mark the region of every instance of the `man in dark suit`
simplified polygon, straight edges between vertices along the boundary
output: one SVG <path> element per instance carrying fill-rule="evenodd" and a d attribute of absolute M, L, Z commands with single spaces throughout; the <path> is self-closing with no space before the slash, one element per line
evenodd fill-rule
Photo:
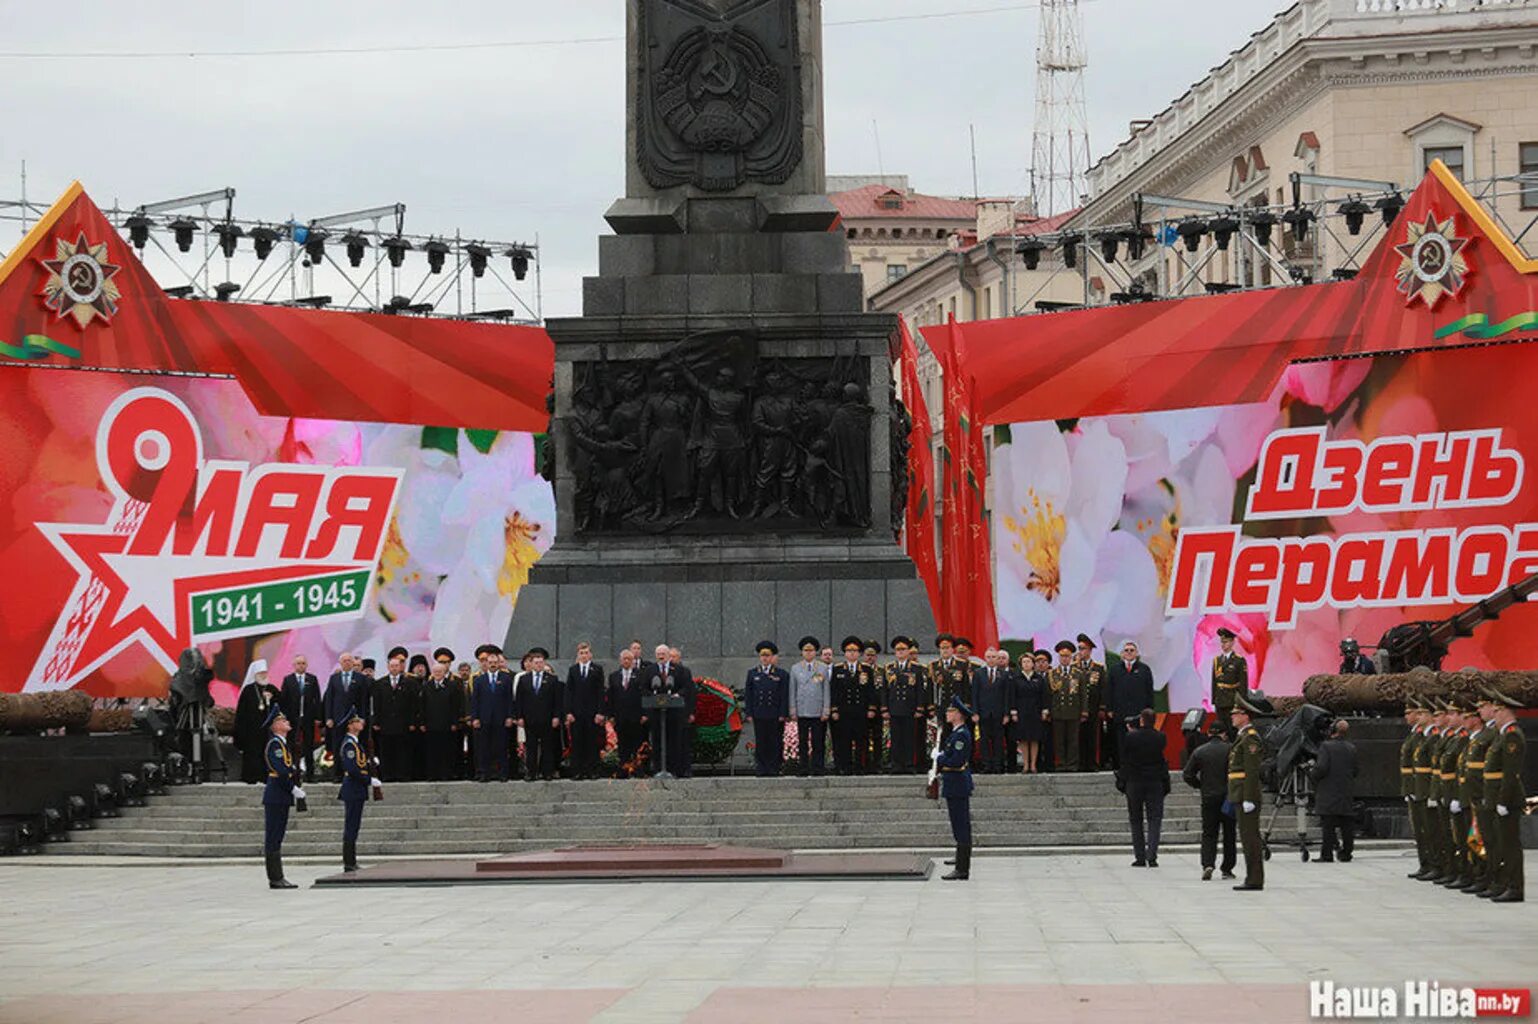
<path fill-rule="evenodd" d="M 436 781 L 451 779 L 458 752 L 465 701 L 462 684 L 449 675 L 449 659 L 435 659 L 428 678 L 420 684 L 420 719 L 426 779 Z"/>
<path fill-rule="evenodd" d="M 389 652 L 386 676 L 374 682 L 370 688 L 373 711 L 372 731 L 377 743 L 376 753 L 384 781 L 411 781 L 413 777 L 409 738 L 417 723 L 419 690 L 418 680 L 406 673 L 407 652 L 404 647 L 396 647 Z"/>
<path fill-rule="evenodd" d="M 1162 825 L 1164 799 L 1170 785 L 1165 753 L 1167 737 L 1153 727 L 1157 717 L 1151 707 L 1140 711 L 1138 726 L 1122 739 L 1122 764 L 1117 774 L 1118 782 L 1126 794 L 1135 856 L 1133 867 L 1158 867 L 1157 854 Z"/>
<path fill-rule="evenodd" d="M 1236 825 L 1233 813 L 1223 813 L 1227 798 L 1227 775 L 1231 744 L 1231 732 L 1217 719 L 1210 726 L 1208 738 L 1193 750 L 1183 770 L 1183 777 L 1187 784 L 1199 790 L 1201 806 L 1201 848 L 1202 880 L 1210 880 L 1217 865 L 1218 834 L 1221 828 L 1223 842 L 1221 869 L 1223 879 L 1232 879 L 1236 859 Z"/>
<path fill-rule="evenodd" d="M 981 739 L 981 751 L 976 760 L 984 772 L 997 774 L 1004 771 L 1006 742 L 1006 729 L 1009 719 L 1014 691 L 1013 680 L 1008 668 L 1008 654 L 990 646 L 985 653 L 985 665 L 973 669 L 970 687 L 972 707 Z"/>
<path fill-rule="evenodd" d="M 649 718 L 641 704 L 641 699 L 644 692 L 641 674 L 632 651 L 627 648 L 620 652 L 620 667 L 609 675 L 607 692 L 606 709 L 609 720 L 614 724 L 617 744 L 618 764 L 617 774 L 621 777 L 630 777 L 646 771 L 646 766 L 638 761 L 638 752 L 644 737 Z"/>
<path fill-rule="evenodd" d="M 293 672 L 282 679 L 279 700 L 285 715 L 294 726 L 289 736 L 291 750 L 302 763 L 306 782 L 313 782 L 315 778 L 314 742 L 317 725 L 324 720 L 323 702 L 318 677 L 307 670 L 307 658 L 300 654 L 293 659 Z"/>
<path fill-rule="evenodd" d="M 684 697 L 684 707 L 671 709 L 652 722 L 652 745 L 654 751 L 659 750 L 663 741 L 662 731 L 665 721 L 666 739 L 667 770 L 676 777 L 685 778 L 690 774 L 688 753 L 685 743 L 685 731 L 694 721 L 696 690 L 692 675 L 685 665 L 672 660 L 670 648 L 666 645 L 658 645 L 655 652 L 657 661 L 651 665 L 646 680 L 646 690 L 653 694 L 671 693 Z M 654 763 L 659 759 L 655 752 L 653 758 Z"/>
<path fill-rule="evenodd" d="M 572 776 L 577 779 L 591 779 L 597 777 L 599 758 L 606 741 L 605 714 L 606 697 L 603 667 L 593 661 L 590 644 L 584 641 L 577 645 L 575 662 L 568 670 L 564 688 L 565 720 L 571 734 L 571 760 Z"/>
<path fill-rule="evenodd" d="M 1106 703 L 1111 715 L 1111 731 L 1116 740 L 1110 751 L 1113 768 L 1120 768 L 1121 742 L 1129 732 L 1129 720 L 1136 719 L 1143 709 L 1152 707 L 1154 703 L 1154 684 L 1151 668 L 1140 660 L 1138 648 L 1135 642 L 1128 640 L 1123 644 L 1120 661 L 1113 659 L 1108 671 L 1108 690 Z"/>
<path fill-rule="evenodd" d="M 541 647 L 533 647 L 528 651 L 529 667 L 517 677 L 514 694 L 515 717 L 524 728 L 526 780 L 533 781 L 537 778 L 554 779 L 558 772 L 562 748 L 561 737 L 561 718 L 563 711 L 563 689 L 559 680 L 546 663 L 548 651 Z"/>
<path fill-rule="evenodd" d="M 1321 744 L 1319 753 L 1310 774 L 1316 785 L 1315 809 L 1321 820 L 1323 836 L 1321 854 L 1317 862 L 1333 862 L 1338 849 L 1340 862 L 1351 862 L 1353 854 L 1355 813 L 1354 781 L 1358 773 L 1358 761 L 1356 747 L 1346 739 L 1349 727 L 1345 719 L 1338 719 L 1333 725 L 1330 737 Z"/>
<path fill-rule="evenodd" d="M 476 651 L 478 659 L 483 657 L 486 670 L 474 678 L 471 718 L 477 764 L 477 782 L 508 781 L 514 721 L 512 678 L 503 666 L 502 651 L 494 645 L 484 645 Z"/>
<path fill-rule="evenodd" d="M 368 714 L 368 702 L 358 700 L 364 691 L 365 680 L 352 653 L 344 651 L 338 656 L 338 670 L 330 675 L 323 696 L 322 705 L 326 730 L 326 741 L 328 749 L 335 758 L 341 741 L 347 732 L 340 725 L 349 709 L 355 709 L 361 717 Z"/>

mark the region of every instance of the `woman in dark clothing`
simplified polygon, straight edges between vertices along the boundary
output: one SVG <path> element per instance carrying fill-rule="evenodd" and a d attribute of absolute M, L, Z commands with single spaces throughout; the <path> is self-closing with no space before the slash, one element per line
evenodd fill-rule
<path fill-rule="evenodd" d="M 1013 693 L 1010 700 L 1011 714 L 1011 726 L 1024 767 L 1024 773 L 1035 773 L 1043 726 L 1042 718 L 1045 696 L 1045 683 L 1035 672 L 1032 655 L 1028 653 L 1020 657 L 1020 670 L 1013 680 Z"/>
<path fill-rule="evenodd" d="M 234 742 L 241 755 L 241 777 L 243 782 L 251 784 L 265 782 L 268 772 L 265 755 L 269 734 L 265 723 L 270 706 L 279 699 L 278 688 L 268 683 L 267 661 L 258 659 L 251 664 L 237 702 L 235 719 Z"/>

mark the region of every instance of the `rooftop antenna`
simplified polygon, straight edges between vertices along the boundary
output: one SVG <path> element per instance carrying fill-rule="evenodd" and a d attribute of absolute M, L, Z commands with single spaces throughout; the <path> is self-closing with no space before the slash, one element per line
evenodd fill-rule
<path fill-rule="evenodd" d="M 1032 186 L 1036 196 L 1038 216 L 1047 217 L 1075 208 L 1083 195 L 1089 161 L 1089 142 L 1084 77 L 1086 61 L 1080 0 L 1041 0 L 1037 66 L 1036 110 L 1032 141 Z"/>
<path fill-rule="evenodd" d="M 973 199 L 981 199 L 978 181 L 977 152 L 975 129 L 975 124 L 969 124 L 971 147 L 971 161 L 973 192 Z"/>
<path fill-rule="evenodd" d="M 884 164 L 879 133 L 879 126 L 877 120 L 873 117 L 872 122 L 873 134 L 878 167 L 878 177 L 885 183 Z"/>

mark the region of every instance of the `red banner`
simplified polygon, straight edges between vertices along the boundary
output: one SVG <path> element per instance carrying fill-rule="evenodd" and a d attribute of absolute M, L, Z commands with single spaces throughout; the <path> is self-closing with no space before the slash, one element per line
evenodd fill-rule
<path fill-rule="evenodd" d="M 899 368 L 903 399 L 911 418 L 909 433 L 909 481 L 904 534 L 905 550 L 914 563 L 927 592 L 932 612 L 939 619 L 941 607 L 941 598 L 934 529 L 935 510 L 933 492 L 935 479 L 930 418 L 917 373 L 917 351 L 906 322 L 900 319 L 901 345 L 899 357 Z"/>

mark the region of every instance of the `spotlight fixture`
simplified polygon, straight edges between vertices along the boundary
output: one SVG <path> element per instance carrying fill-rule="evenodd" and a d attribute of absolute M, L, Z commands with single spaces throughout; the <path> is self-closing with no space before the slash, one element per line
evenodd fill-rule
<path fill-rule="evenodd" d="M 141 776 L 144 781 L 147 793 L 151 795 L 164 795 L 166 791 L 166 782 L 164 770 L 160 764 L 153 762 L 146 762 L 141 765 Z"/>
<path fill-rule="evenodd" d="M 65 841 L 69 841 L 69 826 L 65 814 L 56 806 L 47 806 L 42 813 L 42 828 L 44 841 L 49 843 Z"/>
<path fill-rule="evenodd" d="M 385 305 L 384 312 L 391 314 L 398 314 L 404 312 L 410 308 L 411 301 L 408 297 L 401 295 L 394 295 Z"/>
<path fill-rule="evenodd" d="M 168 781 L 173 785 L 185 785 L 192 782 L 192 774 L 191 765 L 186 756 L 178 752 L 171 752 L 165 758 L 165 770 Z"/>
<path fill-rule="evenodd" d="M 1114 263 L 1117 259 L 1118 249 L 1121 233 L 1113 231 L 1102 233 L 1099 238 L 1102 256 L 1107 263 Z"/>
<path fill-rule="evenodd" d="M 1295 242 L 1300 244 L 1306 241 L 1309 228 L 1309 223 L 1315 219 L 1314 213 L 1306 207 L 1294 207 L 1284 212 L 1281 221 L 1291 229 Z"/>
<path fill-rule="evenodd" d="M 1359 268 L 1343 267 L 1338 267 L 1331 270 L 1331 276 L 1337 281 L 1347 281 L 1355 279 L 1359 272 Z"/>
<path fill-rule="evenodd" d="M 228 302 L 237 293 L 241 290 L 241 285 L 234 282 L 226 281 L 214 286 L 214 289 L 217 301 L 224 302 Z"/>
<path fill-rule="evenodd" d="M 440 274 L 444 267 L 447 255 L 450 249 L 447 244 L 437 239 L 432 239 L 423 246 L 428 258 L 429 269 L 432 274 Z"/>
<path fill-rule="evenodd" d="M 175 243 L 179 251 L 186 253 L 191 249 L 193 234 L 197 226 L 196 222 L 187 218 L 179 218 L 172 221 L 168 226 L 172 230 Z"/>
<path fill-rule="evenodd" d="M 92 811 L 93 817 L 107 817 L 114 818 L 119 816 L 117 795 L 112 787 L 104 783 L 95 783 L 91 789 L 92 801 Z"/>
<path fill-rule="evenodd" d="M 520 281 L 525 280 L 532 255 L 529 249 L 521 245 L 515 245 L 504 253 L 510 260 L 515 280 Z"/>
<path fill-rule="evenodd" d="M 355 268 L 360 267 L 369 244 L 367 238 L 360 232 L 354 231 L 344 234 L 341 240 L 344 246 L 350 266 Z"/>
<path fill-rule="evenodd" d="M 1355 236 L 1360 234 L 1366 214 L 1370 211 L 1370 207 L 1358 196 L 1354 196 L 1339 205 L 1338 212 L 1344 216 L 1349 234 Z"/>
<path fill-rule="evenodd" d="M 406 252 L 412 249 L 412 244 L 404 238 L 399 236 L 393 236 L 384 240 L 381 245 L 385 250 L 388 261 L 393 268 L 400 268 L 404 261 L 404 256 Z"/>
<path fill-rule="evenodd" d="M 1224 213 L 1212 218 L 1207 225 L 1208 230 L 1212 235 L 1216 248 L 1220 251 L 1227 251 L 1233 234 L 1240 227 L 1238 222 L 1231 214 Z"/>
<path fill-rule="evenodd" d="M 191 285 L 181 285 L 164 288 L 164 292 L 171 297 L 179 299 L 186 299 L 192 297 L 195 291 L 195 287 Z"/>
<path fill-rule="evenodd" d="M 91 821 L 90 809 L 84 797 L 75 794 L 68 796 L 66 804 L 66 812 L 70 820 L 71 828 L 77 830 L 87 830 L 94 827 Z"/>
<path fill-rule="evenodd" d="M 255 254 L 260 261 L 265 261 L 271 253 L 276 241 L 280 237 L 277 231 L 264 225 L 259 225 L 250 232 Z"/>
<path fill-rule="evenodd" d="M 1397 191 L 1389 195 L 1382 197 L 1375 205 L 1381 214 L 1384 227 L 1390 226 L 1407 203 Z"/>
<path fill-rule="evenodd" d="M 1154 235 L 1145 225 L 1135 224 L 1123 233 L 1123 237 L 1127 244 L 1129 260 L 1139 260 L 1143 257 L 1147 244 L 1154 241 Z"/>
<path fill-rule="evenodd" d="M 1021 257 L 1026 270 L 1033 271 L 1038 268 L 1042 253 L 1047 249 L 1047 244 L 1033 236 L 1022 239 L 1016 246 L 1016 251 Z"/>
<path fill-rule="evenodd" d="M 1242 285 L 1226 282 L 1205 282 L 1204 287 L 1207 294 L 1222 294 L 1241 290 Z"/>
<path fill-rule="evenodd" d="M 324 262 L 325 256 L 325 244 L 328 234 L 324 229 L 309 228 L 305 234 L 303 241 L 303 248 L 312 265 L 318 265 Z"/>
<path fill-rule="evenodd" d="M 1209 229 L 1208 222 L 1198 218 L 1190 218 L 1179 223 L 1177 227 L 1177 233 L 1182 240 L 1188 253 L 1194 253 L 1198 251 L 1203 237 Z"/>
<path fill-rule="evenodd" d="M 227 221 L 215 225 L 214 231 L 218 238 L 218 244 L 226 259 L 232 258 L 237 248 L 238 239 L 242 237 L 244 233 L 240 226 Z"/>
<path fill-rule="evenodd" d="M 1086 308 L 1080 303 L 1046 300 L 1037 300 L 1034 304 L 1038 312 L 1048 313 L 1082 309 Z"/>
<path fill-rule="evenodd" d="M 1061 241 L 1064 262 L 1066 269 L 1076 269 L 1078 260 L 1077 253 L 1080 240 L 1078 236 L 1070 235 L 1064 235 Z"/>
<path fill-rule="evenodd" d="M 1261 210 L 1253 215 L 1250 219 L 1258 244 L 1263 248 L 1269 247 L 1272 231 L 1277 222 L 1276 215 L 1266 210 Z"/>
<path fill-rule="evenodd" d="M 150 228 L 153 223 L 149 217 L 140 212 L 136 212 L 126 219 L 124 226 L 128 229 L 131 244 L 138 250 L 142 251 L 147 244 Z"/>
<path fill-rule="evenodd" d="M 484 276 L 491 253 L 489 247 L 476 243 L 469 243 L 464 247 L 474 278 L 480 278 Z"/>
<path fill-rule="evenodd" d="M 327 295 L 313 295 L 299 298 L 292 300 L 294 305 L 318 309 L 323 308 L 331 304 L 333 300 L 331 296 Z"/>
<path fill-rule="evenodd" d="M 432 313 L 434 309 L 433 303 L 423 303 L 411 304 L 407 307 L 410 312 L 420 315 L 428 315 Z"/>
<path fill-rule="evenodd" d="M 146 801 L 146 789 L 142 780 L 131 772 L 119 772 L 116 789 L 120 806 L 127 807 L 145 806 Z"/>

